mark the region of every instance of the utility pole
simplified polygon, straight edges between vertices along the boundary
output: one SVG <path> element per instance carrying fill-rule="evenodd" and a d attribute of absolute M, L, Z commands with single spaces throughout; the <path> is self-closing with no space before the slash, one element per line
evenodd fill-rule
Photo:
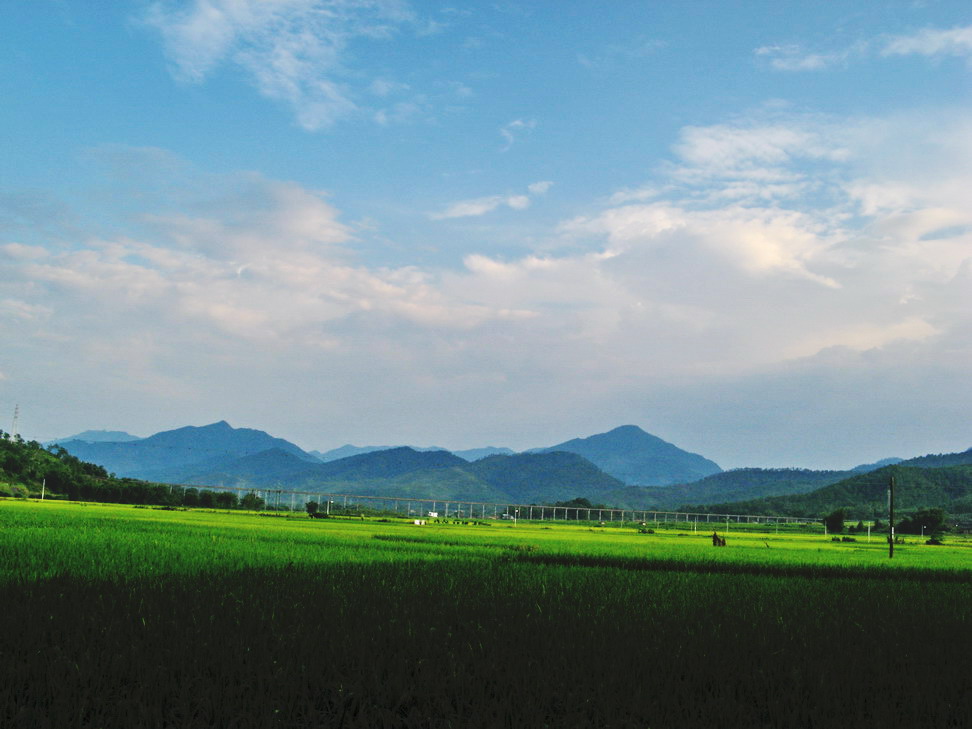
<path fill-rule="evenodd" d="M 11 433 L 11 438 L 15 440 L 18 433 L 19 407 L 19 404 L 16 403 L 13 415 Z"/>
<path fill-rule="evenodd" d="M 894 494 L 895 480 L 893 475 L 891 475 L 889 483 L 888 495 L 889 515 L 889 559 L 893 559 L 894 549 Z"/>

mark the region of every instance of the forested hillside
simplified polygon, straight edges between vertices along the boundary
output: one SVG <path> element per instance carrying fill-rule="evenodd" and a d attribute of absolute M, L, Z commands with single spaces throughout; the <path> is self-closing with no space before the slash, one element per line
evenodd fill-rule
<path fill-rule="evenodd" d="M 817 516 L 845 507 L 854 519 L 880 518 L 887 514 L 887 492 L 891 476 L 895 478 L 896 507 L 903 513 L 920 508 L 941 508 L 952 514 L 972 513 L 972 465 L 949 466 L 937 468 L 921 468 L 898 464 L 848 478 L 806 494 L 772 497 L 755 500 L 713 503 L 698 508 L 717 512 L 805 516 Z"/>
<path fill-rule="evenodd" d="M 0 496 L 65 498 L 76 500 L 130 504 L 178 505 L 231 508 L 239 506 L 246 508 L 259 508 L 264 502 L 250 493 L 240 501 L 235 493 L 182 487 L 111 476 L 100 466 L 82 461 L 57 445 L 46 448 L 36 441 L 25 441 L 19 437 L 0 431 Z"/>
<path fill-rule="evenodd" d="M 836 482 L 851 475 L 849 471 L 818 471 L 803 469 L 777 469 L 741 468 L 714 474 L 692 483 L 661 487 L 648 487 L 630 486 L 605 494 L 604 498 L 614 504 L 627 508 L 640 509 L 681 510 L 687 505 L 758 499 L 773 496 L 807 493 Z"/>
<path fill-rule="evenodd" d="M 898 465 L 907 466 L 913 466 L 923 468 L 937 468 L 949 466 L 966 465 L 972 465 L 972 448 L 959 453 L 935 454 L 931 454 L 901 461 Z"/>
<path fill-rule="evenodd" d="M 24 496 L 35 493 L 40 494 L 44 484 L 51 493 L 66 492 L 72 484 L 89 485 L 101 483 L 109 476 L 103 467 L 82 461 L 57 445 L 48 450 L 36 441 L 25 441 L 19 437 L 0 431 L 0 494 Z"/>

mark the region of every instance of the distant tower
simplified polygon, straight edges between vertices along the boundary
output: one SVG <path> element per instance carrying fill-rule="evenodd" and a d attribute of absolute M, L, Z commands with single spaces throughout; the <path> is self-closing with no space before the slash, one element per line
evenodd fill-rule
<path fill-rule="evenodd" d="M 17 436 L 17 432 L 19 416 L 19 404 L 15 405 L 12 423 L 11 433 L 11 437 L 14 438 Z"/>

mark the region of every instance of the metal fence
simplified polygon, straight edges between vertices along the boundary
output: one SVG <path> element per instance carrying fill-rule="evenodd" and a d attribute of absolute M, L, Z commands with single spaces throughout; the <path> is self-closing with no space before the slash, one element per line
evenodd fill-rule
<path fill-rule="evenodd" d="M 623 509 L 574 506 L 559 506 L 446 499 L 434 499 L 399 496 L 381 496 L 225 486 L 181 485 L 183 489 L 215 490 L 235 492 L 238 497 L 251 493 L 262 499 L 266 509 L 303 510 L 309 501 L 318 502 L 320 514 L 370 512 L 393 513 L 407 518 L 457 520 L 550 521 L 630 522 L 660 525 L 668 523 L 753 524 L 782 525 L 819 523 L 813 518 L 788 516 L 714 513 L 636 509 Z"/>

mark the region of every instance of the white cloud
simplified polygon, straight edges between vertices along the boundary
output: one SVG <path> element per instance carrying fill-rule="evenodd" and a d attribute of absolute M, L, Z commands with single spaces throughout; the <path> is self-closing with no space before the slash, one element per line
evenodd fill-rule
<path fill-rule="evenodd" d="M 799 168 L 793 164 L 799 160 L 841 161 L 848 155 L 843 140 L 849 135 L 845 127 L 810 119 L 805 121 L 788 118 L 781 122 L 770 120 L 683 128 L 674 149 L 680 160 L 677 170 L 679 179 L 687 180 L 700 177 L 706 182 L 714 176 L 732 177 L 760 182 L 784 183 L 799 179 L 802 175 Z"/>
<path fill-rule="evenodd" d="M 611 205 L 619 205 L 631 202 L 643 202 L 661 195 L 662 191 L 651 185 L 636 188 L 618 190 L 611 195 L 609 201 Z"/>
<path fill-rule="evenodd" d="M 955 56 L 972 58 L 972 25 L 947 29 L 940 29 L 928 28 L 909 35 L 899 35 L 886 39 L 880 54 L 885 56 L 902 55 L 945 56 Z"/>
<path fill-rule="evenodd" d="M 845 347 L 849 349 L 861 351 L 876 349 L 904 340 L 921 341 L 941 333 L 935 326 L 918 316 L 913 316 L 885 325 L 871 324 L 837 328 L 823 333 L 819 333 L 793 343 L 785 353 L 790 358 L 812 357 L 825 350 L 836 347 Z"/>
<path fill-rule="evenodd" d="M 452 204 L 442 211 L 428 215 L 430 219 L 435 220 L 480 216 L 493 211 L 506 204 L 515 209 L 516 205 L 510 203 L 511 200 L 519 199 L 512 196 L 497 196 L 492 196 L 461 201 Z"/>
<path fill-rule="evenodd" d="M 517 119 L 512 121 L 500 128 L 499 132 L 505 141 L 504 145 L 500 150 L 506 152 L 513 146 L 517 139 L 521 134 L 529 132 L 536 128 L 536 120 L 530 119 L 526 120 L 522 119 Z"/>
<path fill-rule="evenodd" d="M 691 210 L 662 203 L 650 205 L 629 205 L 611 209 L 594 218 L 578 218 L 566 224 L 563 229 L 570 234 L 598 234 L 606 236 L 612 251 L 620 255 L 643 248 L 665 251 L 665 257 L 670 261 L 676 258 L 687 268 L 691 268 L 690 259 L 714 260 L 751 275 L 784 274 L 813 281 L 828 287 L 838 287 L 837 282 L 830 277 L 812 272 L 808 267 L 829 244 L 828 232 L 818 221 L 802 213 L 771 208 L 729 207 L 712 210 Z"/>
<path fill-rule="evenodd" d="M 530 184 L 527 188 L 529 195 L 516 194 L 491 196 L 460 201 L 450 205 L 443 210 L 436 213 L 431 213 L 428 217 L 433 220 L 439 220 L 481 216 L 504 206 L 514 210 L 523 210 L 529 208 L 532 201 L 530 196 L 539 196 L 545 194 L 554 184 L 548 180 Z"/>
<path fill-rule="evenodd" d="M 619 64 L 630 64 L 656 55 L 658 51 L 667 47 L 668 43 L 663 40 L 647 38 L 640 38 L 628 43 L 612 44 L 592 52 L 577 54 L 577 62 L 586 68 L 593 69 L 609 69 Z"/>
<path fill-rule="evenodd" d="M 385 39 L 414 18 L 405 2 L 395 0 L 195 0 L 181 5 L 154 3 L 145 17 L 145 23 L 161 32 L 166 52 L 178 77 L 190 83 L 202 83 L 220 64 L 231 62 L 249 73 L 261 95 L 291 105 L 300 125 L 310 131 L 325 128 L 358 108 L 345 81 L 344 56 L 348 45 L 355 39 Z M 381 83 L 373 92 L 380 93 Z"/>
<path fill-rule="evenodd" d="M 467 85 L 461 82 L 455 81 L 446 82 L 446 85 L 457 98 L 467 99 L 475 96 L 475 91 Z"/>
<path fill-rule="evenodd" d="M 166 359 L 182 352 L 199 362 L 224 360 L 240 367 L 258 346 L 297 357 L 302 347 L 310 351 L 342 349 L 359 334 L 340 331 L 354 318 L 398 323 L 398 327 L 429 327 L 440 331 L 463 330 L 493 320 L 509 320 L 523 315 L 508 306 L 494 307 L 452 296 L 439 288 L 435 275 L 412 267 L 383 268 L 354 263 L 348 248 L 354 241 L 353 232 L 322 193 L 250 173 L 210 176 L 192 170 L 176 189 L 179 198 L 145 200 L 158 209 L 141 216 L 145 225 L 136 237 L 88 238 L 67 249 L 6 243 L 0 249 L 0 337 L 66 343 L 77 348 L 77 361 L 87 367 L 107 366 L 114 344 L 150 333 L 153 343 L 145 348 Z M 153 357 L 131 359 L 132 377 L 148 382 L 159 382 Z M 175 213 L 165 209 L 172 205 L 186 212 Z"/>
<path fill-rule="evenodd" d="M 369 87 L 369 91 L 373 94 L 380 97 L 387 97 L 393 94 L 406 92 L 410 89 L 409 85 L 381 78 L 373 80 Z"/>
<path fill-rule="evenodd" d="M 393 123 L 404 123 L 416 120 L 428 114 L 428 110 L 423 96 L 419 95 L 414 100 L 399 102 L 390 107 L 378 110 L 374 115 L 375 121 L 383 126 Z"/>
<path fill-rule="evenodd" d="M 917 55 L 929 57 L 963 57 L 972 59 L 972 26 L 961 26 L 948 29 L 928 28 L 913 33 L 881 37 L 856 42 L 847 47 L 827 52 L 810 52 L 795 44 L 778 44 L 759 47 L 753 52 L 757 57 L 766 59 L 772 68 L 782 71 L 816 71 L 847 64 L 850 60 L 876 56 L 881 57 Z"/>
<path fill-rule="evenodd" d="M 783 71 L 815 71 L 846 63 L 851 57 L 863 55 L 869 46 L 865 43 L 858 43 L 846 49 L 824 53 L 812 53 L 804 51 L 799 45 L 794 44 L 762 46 L 754 51 L 755 55 L 767 59 L 772 68 Z"/>

